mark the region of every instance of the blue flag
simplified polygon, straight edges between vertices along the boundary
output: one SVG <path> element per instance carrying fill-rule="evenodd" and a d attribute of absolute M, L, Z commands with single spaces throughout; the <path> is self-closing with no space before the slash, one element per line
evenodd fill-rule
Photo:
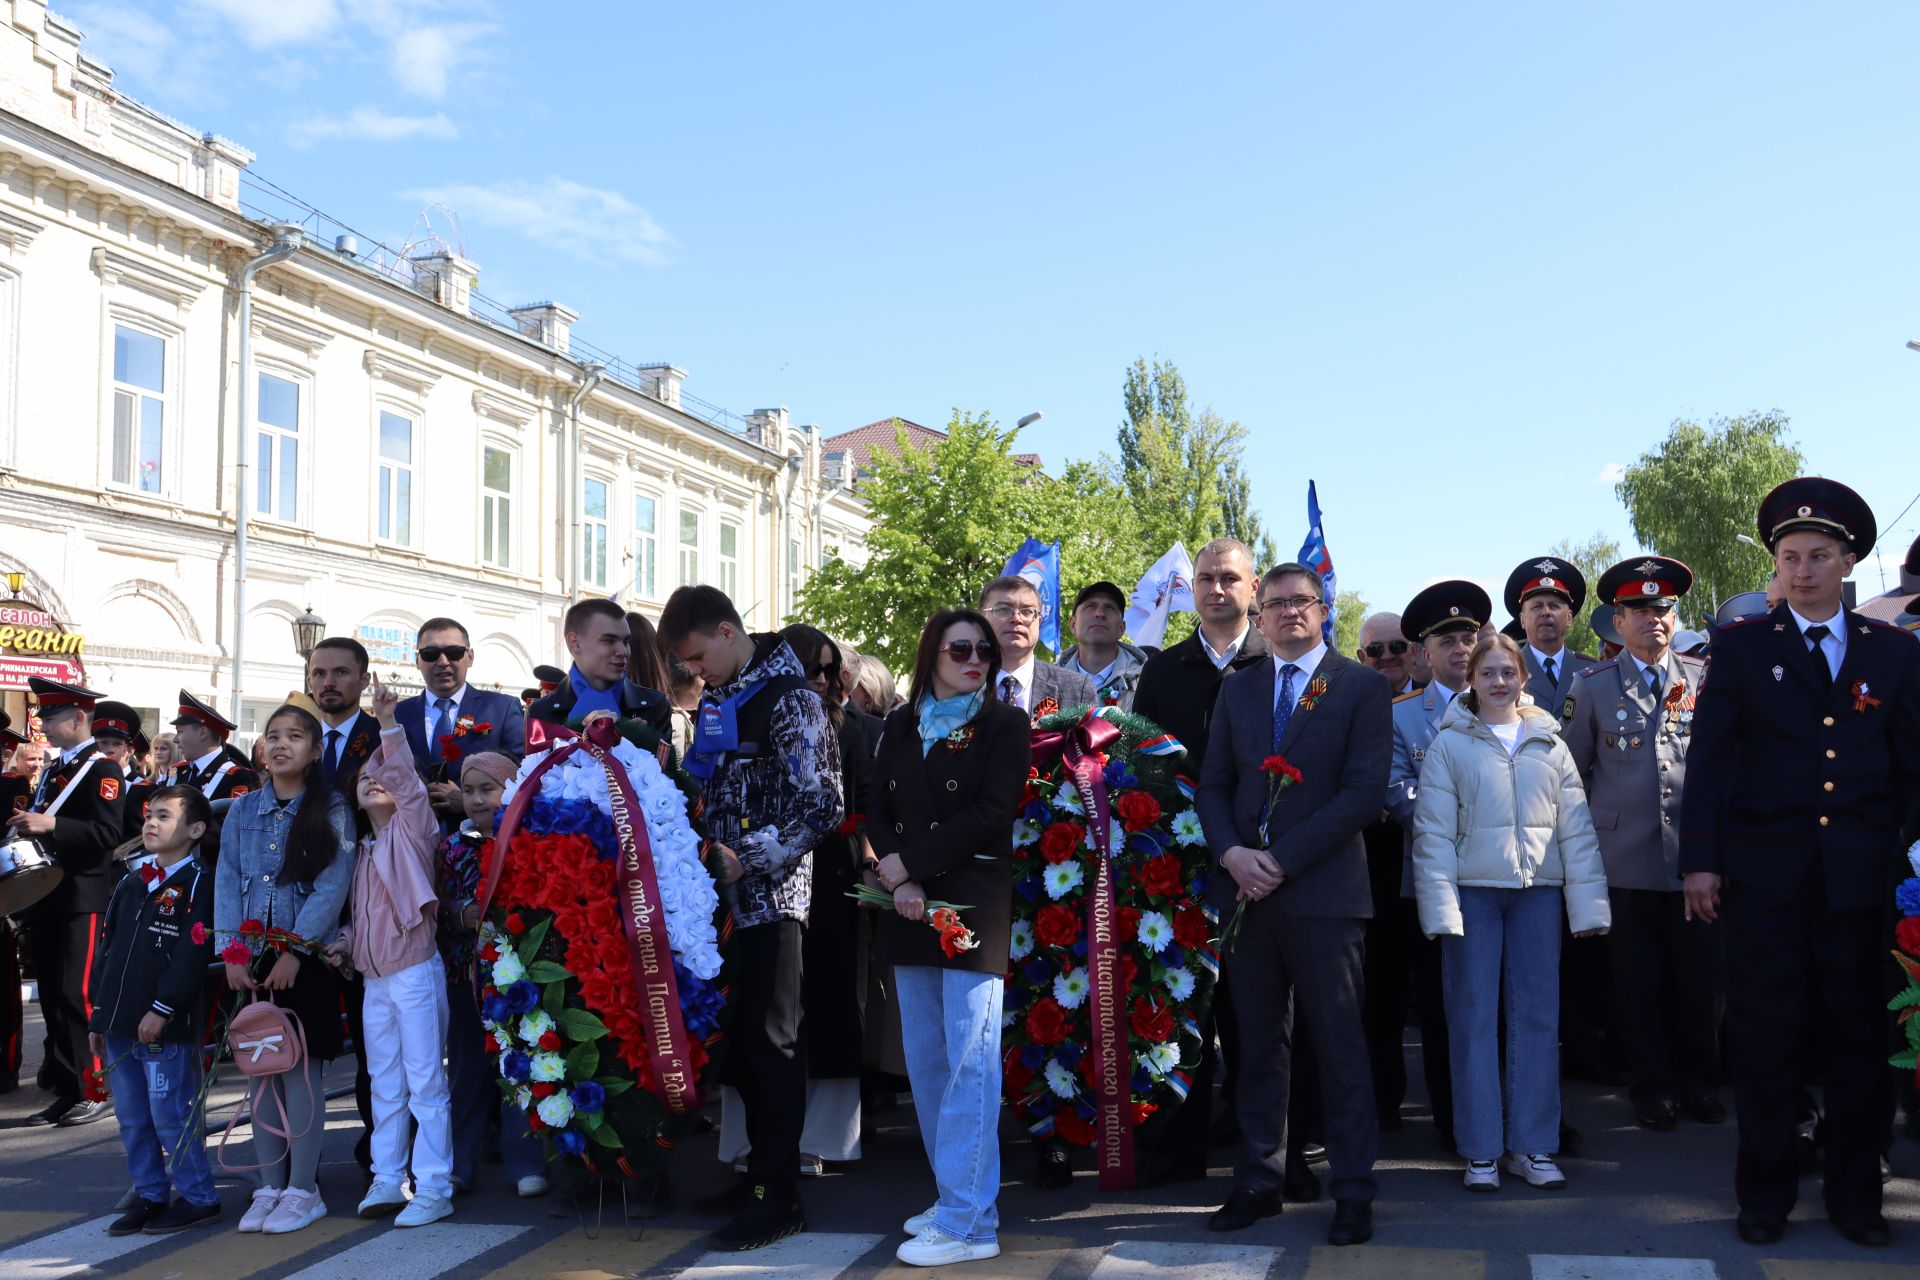
<path fill-rule="evenodd" d="M 1002 569 L 1002 576 L 1018 576 L 1033 583 L 1040 597 L 1042 612 L 1039 639 L 1056 658 L 1060 651 L 1060 545 L 1043 543 L 1029 536 Z"/>
<path fill-rule="evenodd" d="M 1308 502 L 1309 530 L 1297 559 L 1299 563 L 1317 571 L 1324 579 L 1324 601 L 1327 612 L 1323 627 L 1323 638 L 1328 645 L 1332 644 L 1334 636 L 1334 616 L 1336 596 L 1336 582 L 1334 568 L 1327 546 L 1315 483 L 1310 479 Z"/>

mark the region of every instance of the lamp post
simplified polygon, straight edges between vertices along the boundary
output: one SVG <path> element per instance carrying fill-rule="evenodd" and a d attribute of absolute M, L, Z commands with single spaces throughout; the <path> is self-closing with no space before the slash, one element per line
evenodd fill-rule
<path fill-rule="evenodd" d="M 302 615 L 292 620 L 295 647 L 301 658 L 304 666 L 325 634 L 326 622 L 313 612 L 310 604 Z"/>

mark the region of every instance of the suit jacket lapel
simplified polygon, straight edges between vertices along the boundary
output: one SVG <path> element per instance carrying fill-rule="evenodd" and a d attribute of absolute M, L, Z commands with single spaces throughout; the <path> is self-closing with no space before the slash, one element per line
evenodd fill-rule
<path fill-rule="evenodd" d="M 1256 762 L 1272 753 L 1273 729 L 1273 702 L 1275 691 L 1275 671 L 1270 660 L 1264 662 L 1255 675 L 1248 693 L 1253 705 L 1247 723 L 1250 732 L 1258 738 L 1254 745 Z"/>
<path fill-rule="evenodd" d="M 1320 699 L 1328 696 L 1344 667 L 1335 660 L 1335 655 L 1329 653 L 1309 679 L 1296 693 L 1296 705 L 1282 735 L 1277 754 L 1285 755 L 1298 737 L 1306 720 L 1314 712 L 1311 708 L 1298 705 L 1298 700 L 1305 697 L 1309 688 L 1317 681 L 1326 681 Z M 1272 701 L 1271 696 L 1268 703 L 1271 709 Z"/>
<path fill-rule="evenodd" d="M 1638 663 L 1630 654 L 1623 652 L 1616 661 L 1615 668 L 1624 696 L 1651 719 L 1658 712 L 1658 705 L 1646 683 Z M 1672 676 L 1668 671 L 1667 678 Z"/>

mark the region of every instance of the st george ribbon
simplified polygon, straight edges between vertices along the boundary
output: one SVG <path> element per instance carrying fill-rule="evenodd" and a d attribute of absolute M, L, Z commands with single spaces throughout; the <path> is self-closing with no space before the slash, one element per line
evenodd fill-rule
<path fill-rule="evenodd" d="M 1088 903 L 1088 961 L 1097 1107 L 1098 1185 L 1103 1192 L 1133 1189 L 1136 1180 L 1133 1141 L 1133 1118 L 1124 989 L 1119 963 L 1117 906 L 1111 843 L 1111 822 L 1102 753 L 1122 736 L 1119 728 L 1093 710 L 1067 732 L 1035 732 L 1032 741 L 1033 762 L 1044 770 L 1049 759 L 1060 755 L 1085 811 L 1095 847 L 1097 868 Z"/>
<path fill-rule="evenodd" d="M 587 752 L 605 770 L 619 855 L 618 872 L 621 912 L 640 1013 L 648 1031 L 645 1048 L 658 1087 L 657 1096 L 671 1115 L 695 1110 L 702 1104 L 688 1049 L 689 1045 L 649 838 L 628 774 L 609 749 L 619 735 L 612 721 L 598 721 L 580 734 L 565 728 L 549 728 L 549 738 L 558 743 L 521 783 L 501 819 L 490 864 L 478 899 L 483 917 L 504 868 L 508 849 L 544 774 L 576 751 Z"/>

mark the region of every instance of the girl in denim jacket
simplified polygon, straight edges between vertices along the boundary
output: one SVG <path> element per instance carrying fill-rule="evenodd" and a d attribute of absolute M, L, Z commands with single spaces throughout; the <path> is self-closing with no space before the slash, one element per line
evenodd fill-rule
<path fill-rule="evenodd" d="M 277 709 L 268 720 L 262 741 L 268 784 L 235 800 L 225 821 L 216 871 L 215 948 L 223 952 L 240 938 L 242 922 L 256 921 L 325 946 L 335 937 L 353 874 L 354 820 L 347 801 L 326 784 L 321 766 L 321 729 L 316 716 L 290 703 Z M 240 1232 L 286 1233 L 302 1229 L 328 1212 L 315 1184 L 324 1133 L 321 1073 L 325 1062 L 343 1051 L 339 1014 L 340 979 L 324 960 L 291 948 L 280 955 L 265 949 L 245 963 L 226 964 L 228 987 L 237 992 L 258 992 L 297 1015 L 307 1039 L 307 1056 L 300 1069 L 265 1081 L 264 1089 L 279 1091 L 292 1143 L 256 1125 L 253 1138 L 263 1180 L 239 1226 Z"/>

